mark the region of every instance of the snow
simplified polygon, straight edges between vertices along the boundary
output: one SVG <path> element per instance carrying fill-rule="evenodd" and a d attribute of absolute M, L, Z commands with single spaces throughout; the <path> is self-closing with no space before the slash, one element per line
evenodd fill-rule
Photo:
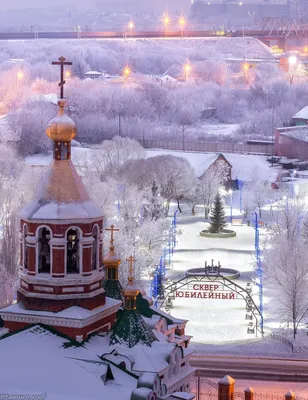
<path fill-rule="evenodd" d="M 308 106 L 306 106 L 302 109 L 291 118 L 293 119 L 307 119 L 308 121 Z"/>
<path fill-rule="evenodd" d="M 46 204 L 40 204 L 36 201 L 30 202 L 23 210 L 20 214 L 21 218 L 29 219 L 42 220 L 80 220 L 94 218 L 98 218 L 102 217 L 101 212 L 98 208 L 93 202 L 89 200 L 90 201 L 76 202 L 64 203 L 52 202 L 52 201 Z"/>
<path fill-rule="evenodd" d="M 115 382 L 111 381 L 104 384 L 100 376 L 106 373 L 106 366 L 97 355 L 83 347 L 74 347 L 65 349 L 62 345 L 66 340 L 53 334 L 37 325 L 31 328 L 6 338 L 0 341 L 1 364 L 7 367 L 1 369 L 0 380 L 1 393 L 26 394 L 39 394 L 52 400 L 81 399 L 101 400 L 102 398 L 112 398 L 122 400 L 129 400 L 131 391 L 136 387 L 136 380 L 118 369 L 119 378 Z"/>
<path fill-rule="evenodd" d="M 225 377 L 219 380 L 219 384 L 223 385 L 227 385 L 228 386 L 236 382 L 235 381 L 232 377 L 231 377 L 228 375 L 225 376 Z"/>
<path fill-rule="evenodd" d="M 25 309 L 22 303 L 18 302 L 0 310 L 0 315 L 4 315 L 8 313 L 11 315 L 14 314 L 18 314 L 37 317 L 39 321 L 39 317 L 45 317 L 60 318 L 80 320 L 85 320 L 98 314 L 108 309 L 117 305 L 120 306 L 121 302 L 112 298 L 106 297 L 106 303 L 102 306 L 96 308 L 92 310 L 88 310 L 77 306 L 73 306 L 59 312 L 41 311 L 32 310 L 30 311 Z"/>
<path fill-rule="evenodd" d="M 51 93 L 44 95 L 40 94 L 31 96 L 29 100 L 34 102 L 35 101 L 42 101 L 49 102 L 53 104 L 57 105 L 58 101 L 58 97 L 57 94 L 53 93 Z"/>
<path fill-rule="evenodd" d="M 191 393 L 181 392 L 174 392 L 173 394 L 172 392 L 171 398 L 177 399 L 188 400 L 193 400 L 195 397 L 195 395 Z"/>
<path fill-rule="evenodd" d="M 304 126 L 298 126 L 283 128 L 277 128 L 277 131 L 282 135 L 287 136 L 306 142 L 308 141 L 308 126 L 302 125 Z"/>
<path fill-rule="evenodd" d="M 198 177 L 202 176 L 210 164 L 215 161 L 219 154 L 223 154 L 226 159 L 232 166 L 231 175 L 232 173 L 232 179 L 237 179 L 245 181 L 257 180 L 275 182 L 280 169 L 271 167 L 265 156 L 257 155 L 240 154 L 230 153 L 200 153 L 165 150 L 147 150 L 147 156 L 150 157 L 161 155 L 171 155 L 185 158 L 192 166 L 195 172 Z"/>
<path fill-rule="evenodd" d="M 160 155 L 171 155 L 185 158 L 192 166 L 197 176 L 201 176 L 207 169 L 210 164 L 215 161 L 219 154 L 223 154 L 225 158 L 229 161 L 232 166 L 232 179 L 238 179 L 246 181 L 250 181 L 253 179 L 257 179 L 261 181 L 266 181 L 275 182 L 280 171 L 280 167 L 271 167 L 265 156 L 258 155 L 227 153 L 199 153 L 168 150 L 152 149 L 146 151 L 147 157 L 152 157 Z M 72 160 L 77 165 L 83 162 L 84 157 L 91 157 L 91 153 L 97 151 L 93 148 L 73 147 L 72 150 Z M 52 159 L 52 156 L 37 155 L 26 157 L 26 162 L 30 165 L 48 165 Z"/>

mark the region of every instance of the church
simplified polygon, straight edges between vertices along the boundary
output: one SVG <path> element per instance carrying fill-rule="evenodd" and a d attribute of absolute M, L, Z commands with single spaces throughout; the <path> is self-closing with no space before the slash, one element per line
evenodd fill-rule
<path fill-rule="evenodd" d="M 53 159 L 37 188 L 36 196 L 20 213 L 20 261 L 19 272 L 20 282 L 17 293 L 17 302 L 1 310 L 0 315 L 4 323 L 4 328 L 0 330 L 0 351 L 2 368 L 0 376 L 1 392 L 14 395 L 23 395 L 38 399 L 82 399 L 152 400 L 193 399 L 195 395 L 190 393 L 190 383 L 195 371 L 188 363 L 192 352 L 188 347 L 191 337 L 184 334 L 187 321 L 174 318 L 154 307 L 151 299 L 134 283 L 134 257 L 128 257 L 129 273 L 127 284 L 123 287 L 118 279 L 118 270 L 122 266 L 114 247 L 114 225 L 107 229 L 111 234 L 109 253 L 103 259 L 103 216 L 101 211 L 91 200 L 71 160 L 71 141 L 76 136 L 77 126 L 65 113 L 66 101 L 60 98 L 58 115 L 48 123 L 46 134 L 53 141 Z"/>

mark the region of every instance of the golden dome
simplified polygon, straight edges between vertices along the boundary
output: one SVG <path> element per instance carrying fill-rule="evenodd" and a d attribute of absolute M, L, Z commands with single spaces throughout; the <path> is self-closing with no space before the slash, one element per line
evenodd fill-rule
<path fill-rule="evenodd" d="M 47 136 L 54 141 L 66 142 L 70 141 L 75 138 L 77 131 L 76 123 L 65 114 L 64 109 L 66 104 L 66 100 L 59 100 L 58 103 L 60 109 L 57 116 L 50 121 L 47 127 L 46 132 Z"/>

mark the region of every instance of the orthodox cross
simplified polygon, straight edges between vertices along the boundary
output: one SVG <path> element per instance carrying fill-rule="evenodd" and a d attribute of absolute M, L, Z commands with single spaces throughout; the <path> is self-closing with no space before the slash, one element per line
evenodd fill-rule
<path fill-rule="evenodd" d="M 133 276 L 133 263 L 137 260 L 131 255 L 130 257 L 125 260 L 129 262 L 129 273 L 132 278 Z"/>
<path fill-rule="evenodd" d="M 64 79 L 64 66 L 67 65 L 72 65 L 72 62 L 68 62 L 64 57 L 60 57 L 59 60 L 59 61 L 52 62 L 52 65 L 60 65 L 60 82 L 58 86 L 60 87 L 60 98 L 63 99 L 64 97 L 64 84 L 66 83 Z"/>
<path fill-rule="evenodd" d="M 110 241 L 112 247 L 114 240 L 114 233 L 115 231 L 119 231 L 119 229 L 116 229 L 113 224 L 112 226 L 111 224 L 110 228 L 106 228 L 105 230 L 107 231 L 111 231 L 111 239 Z"/>

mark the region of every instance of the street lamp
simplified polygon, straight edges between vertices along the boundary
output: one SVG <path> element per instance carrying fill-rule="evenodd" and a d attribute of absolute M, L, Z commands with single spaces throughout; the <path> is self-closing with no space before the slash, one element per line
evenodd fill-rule
<path fill-rule="evenodd" d="M 232 217 L 233 205 L 233 191 L 231 188 L 228 192 L 230 195 L 230 224 L 232 224 L 233 216 Z"/>
<path fill-rule="evenodd" d="M 243 66 L 244 76 L 244 81 L 246 85 L 247 82 L 247 73 L 249 68 L 249 64 L 245 62 Z"/>
<path fill-rule="evenodd" d="M 19 80 L 23 79 L 24 75 L 23 71 L 18 71 L 17 74 L 17 79 Z"/>
<path fill-rule="evenodd" d="M 131 20 L 128 25 L 128 27 L 130 31 L 130 36 L 132 36 L 132 32 L 134 28 L 134 24 L 132 20 Z"/>
<path fill-rule="evenodd" d="M 129 66 L 126 66 L 123 71 L 124 79 L 126 81 L 127 81 L 131 73 L 131 70 Z"/>
<path fill-rule="evenodd" d="M 289 65 L 290 83 L 291 84 L 292 84 L 294 76 L 295 70 L 296 72 L 297 61 L 298 61 L 296 56 L 295 55 L 291 55 L 288 60 Z"/>
<path fill-rule="evenodd" d="M 191 65 L 187 62 L 184 66 L 185 78 L 185 82 L 189 81 L 188 80 L 189 74 L 191 70 Z"/>
<path fill-rule="evenodd" d="M 182 16 L 179 21 L 179 22 L 181 29 L 181 38 L 183 38 L 184 34 L 184 30 L 186 25 L 186 21 Z"/>
<path fill-rule="evenodd" d="M 296 172 L 298 171 L 294 170 L 290 172 L 292 173 L 291 174 L 292 190 L 292 197 L 293 199 L 295 194 L 294 187 L 294 177 L 296 176 Z"/>
<path fill-rule="evenodd" d="M 163 19 L 165 27 L 165 31 L 167 34 L 168 28 L 168 26 L 170 22 L 170 19 L 167 13 L 166 13 L 164 17 L 164 21 Z"/>

